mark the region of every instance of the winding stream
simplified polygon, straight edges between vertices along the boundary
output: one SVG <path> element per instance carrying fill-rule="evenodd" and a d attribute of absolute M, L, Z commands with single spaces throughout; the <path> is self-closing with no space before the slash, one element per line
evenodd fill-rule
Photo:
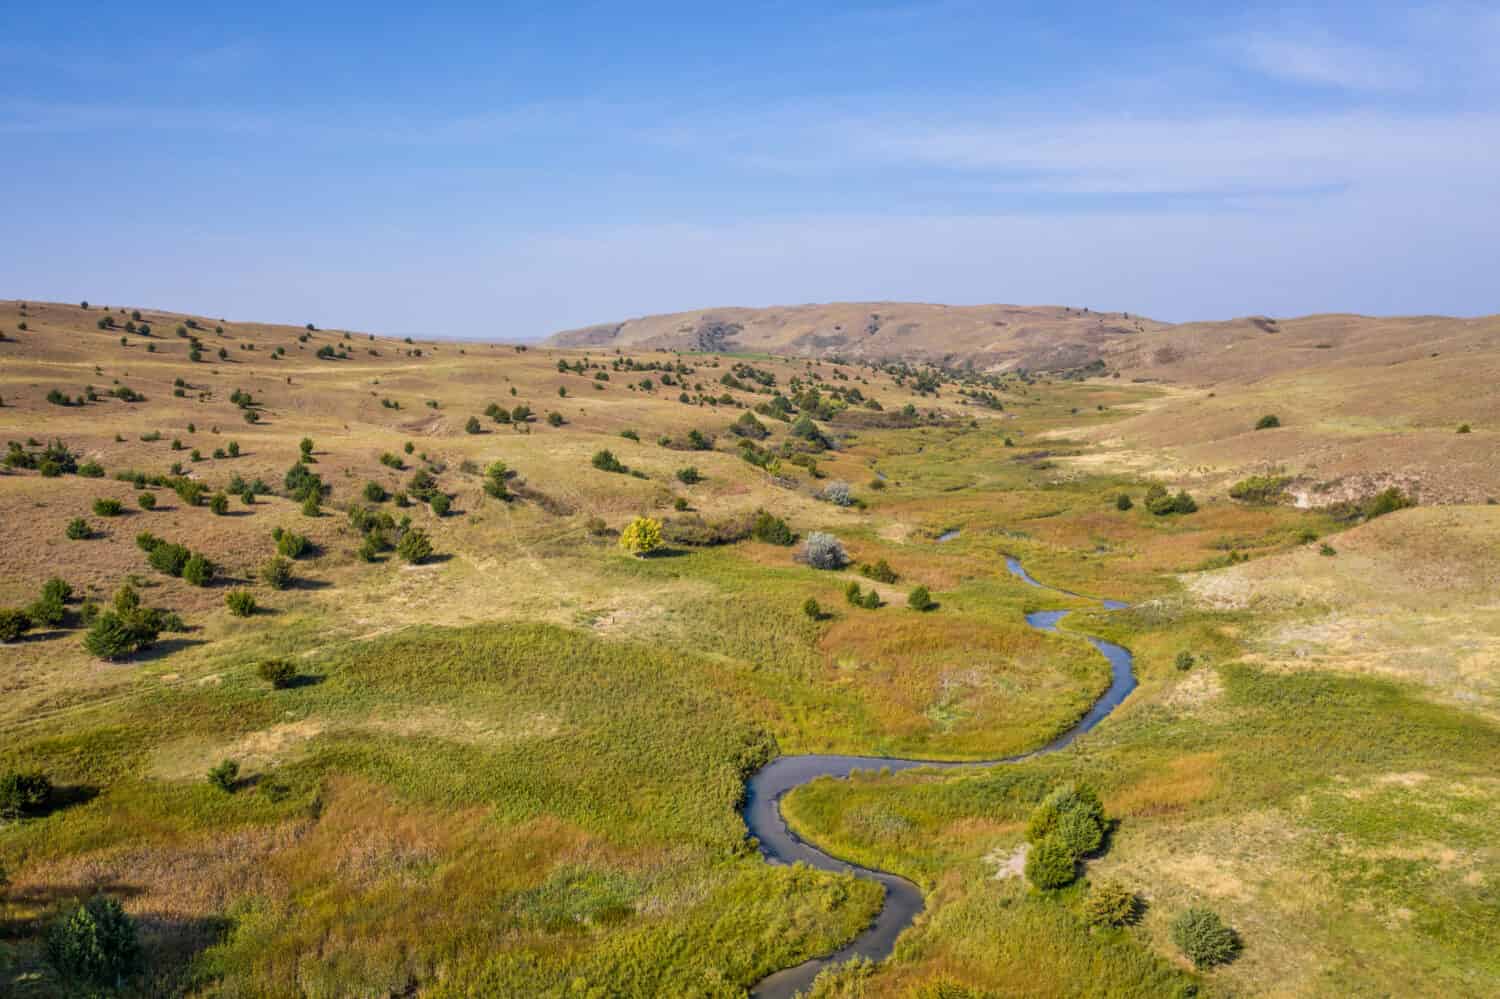
<path fill-rule="evenodd" d="M 808 754 L 779 757 L 758 771 L 747 783 L 746 800 L 742 813 L 750 834 L 758 838 L 762 854 L 771 863 L 790 864 L 800 861 L 819 870 L 851 873 L 880 882 L 885 890 L 884 904 L 872 924 L 836 952 L 771 974 L 755 985 L 751 994 L 760 999 L 785 999 L 807 988 L 821 971 L 859 956 L 878 961 L 891 954 L 898 936 L 925 907 L 922 892 L 916 885 L 900 876 L 839 860 L 805 842 L 789 829 L 780 811 L 780 798 L 791 790 L 823 775 L 846 779 L 853 770 L 886 768 L 893 772 L 922 767 L 937 769 L 975 768 L 1016 762 L 1063 749 L 1110 714 L 1136 686 L 1131 653 L 1123 647 L 1092 636 L 1083 636 L 1110 662 L 1111 685 L 1078 722 L 1040 749 L 1002 759 L 972 762 L 934 761 L 885 757 Z M 1027 613 L 1026 622 L 1040 631 L 1053 632 L 1069 610 L 1050 610 Z M 1008 571 L 1029 585 L 1074 597 L 1081 595 L 1040 584 L 1014 557 L 1005 557 Z M 1128 606 L 1120 601 L 1101 600 L 1102 607 L 1114 610 Z"/>

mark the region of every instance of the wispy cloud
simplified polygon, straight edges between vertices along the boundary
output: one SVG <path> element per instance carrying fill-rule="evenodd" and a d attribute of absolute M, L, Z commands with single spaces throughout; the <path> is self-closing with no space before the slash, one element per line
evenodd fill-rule
<path fill-rule="evenodd" d="M 1249 68 L 1274 78 L 1295 83 L 1367 93 L 1414 92 L 1425 84 L 1422 72 L 1406 62 L 1403 53 L 1341 41 L 1318 31 L 1301 34 L 1253 33 L 1239 43 L 1240 56 Z"/>

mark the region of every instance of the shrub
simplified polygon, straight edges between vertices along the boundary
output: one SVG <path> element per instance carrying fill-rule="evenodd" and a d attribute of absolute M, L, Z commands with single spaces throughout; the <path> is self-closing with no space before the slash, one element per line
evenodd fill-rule
<path fill-rule="evenodd" d="M 706 451 L 711 449 L 713 445 L 713 440 L 697 429 L 689 430 L 687 438 L 688 447 L 692 450 Z"/>
<path fill-rule="evenodd" d="M 816 621 L 821 620 L 823 616 L 822 608 L 816 599 L 809 597 L 804 603 L 802 609 L 804 614 L 810 619 Z"/>
<path fill-rule="evenodd" d="M 98 516 L 105 517 L 119 516 L 123 511 L 123 505 L 119 500 L 111 497 L 101 497 L 95 499 L 92 505 L 93 512 Z"/>
<path fill-rule="evenodd" d="M 844 482 L 833 482 L 825 486 L 821 494 L 821 498 L 839 507 L 848 507 L 854 503 L 848 483 Z"/>
<path fill-rule="evenodd" d="M 547 418 L 547 423 L 554 428 L 564 426 L 565 420 L 561 413 L 554 411 L 549 411 Z"/>
<path fill-rule="evenodd" d="M 152 538 L 149 543 L 147 560 L 152 567 L 165 574 L 173 576 L 181 576 L 192 554 L 186 547 Z M 138 536 L 137 542 L 141 545 L 142 541 Z"/>
<path fill-rule="evenodd" d="M 92 461 L 88 461 L 78 466 L 77 474 L 81 477 L 90 478 L 102 478 L 105 473 L 104 468 L 96 462 Z"/>
<path fill-rule="evenodd" d="M 134 923 L 115 898 L 97 894 L 58 919 L 48 932 L 46 944 L 47 960 L 64 980 L 89 983 L 103 989 L 114 988 L 137 969 L 140 961 L 140 948 Z"/>
<path fill-rule="evenodd" d="M 9 772 L 0 777 L 0 818 L 13 819 L 42 810 L 50 800 L 53 788 L 50 780 L 44 774 Z"/>
<path fill-rule="evenodd" d="M 1097 850 L 1103 841 L 1103 829 L 1098 817 L 1085 809 L 1074 808 L 1061 813 L 1051 835 L 1062 841 L 1077 856 L 1085 856 Z"/>
<path fill-rule="evenodd" d="M 1054 788 L 1033 811 L 1028 822 L 1027 839 L 1034 844 L 1054 834 L 1064 816 L 1075 811 L 1090 818 L 1102 830 L 1104 819 L 1104 811 L 1098 796 L 1091 788 L 1065 783 Z"/>
<path fill-rule="evenodd" d="M 863 606 L 863 592 L 861 586 L 856 582 L 851 581 L 846 585 L 845 592 L 846 602 L 853 606 Z"/>
<path fill-rule="evenodd" d="M 1255 475 L 1239 481 L 1230 487 L 1229 496 L 1234 499 L 1251 503 L 1269 504 L 1279 502 L 1284 495 L 1286 486 L 1291 482 L 1291 477 L 1282 475 Z"/>
<path fill-rule="evenodd" d="M 182 578 L 192 585 L 201 587 L 206 586 L 210 583 L 216 574 L 217 568 L 212 562 L 200 554 L 194 553 L 184 564 L 182 572 Z"/>
<path fill-rule="evenodd" d="M 73 540 L 84 540 L 91 537 L 92 531 L 87 521 L 81 518 L 74 518 L 66 525 L 65 532 L 67 538 Z"/>
<path fill-rule="evenodd" d="M 261 578 L 268 586 L 275 590 L 285 590 L 293 583 L 293 565 L 291 561 L 281 556 L 275 556 L 263 564 L 260 571 Z"/>
<path fill-rule="evenodd" d="M 622 473 L 628 470 L 609 449 L 601 449 L 592 456 L 591 463 L 594 468 L 608 472 Z"/>
<path fill-rule="evenodd" d="M 451 501 L 447 494 L 440 492 L 433 494 L 430 500 L 430 507 L 433 513 L 439 517 L 443 517 L 447 515 L 451 507 Z"/>
<path fill-rule="evenodd" d="M 239 766 L 235 761 L 225 759 L 209 770 L 207 774 L 207 781 L 211 785 L 226 793 L 231 793 L 235 791 L 239 773 Z"/>
<path fill-rule="evenodd" d="M 621 548 L 638 556 L 643 556 L 660 548 L 662 544 L 662 531 L 660 522 L 650 517 L 635 517 L 621 533 L 618 544 Z"/>
<path fill-rule="evenodd" d="M 1133 502 L 1130 496 L 1125 493 L 1120 493 L 1116 498 L 1115 504 L 1118 511 L 1127 511 L 1133 508 Z"/>
<path fill-rule="evenodd" d="M 1168 493 L 1164 487 L 1159 484 L 1153 484 L 1148 490 L 1145 500 L 1146 507 L 1153 515 L 1162 516 L 1173 514 L 1187 514 L 1196 512 L 1197 504 L 1186 491 L 1180 491 L 1174 495 Z"/>
<path fill-rule="evenodd" d="M 276 536 L 277 553 L 291 559 L 297 559 L 310 552 L 311 544 L 307 537 L 290 531 L 282 530 Z"/>
<path fill-rule="evenodd" d="M 139 508 L 145 511 L 150 511 L 155 508 L 157 501 L 156 494 L 149 492 L 140 492 L 136 498 Z"/>
<path fill-rule="evenodd" d="M 763 440 L 769 436 L 770 432 L 755 416 L 752 412 L 746 411 L 730 426 L 730 431 L 736 435 L 745 438 L 755 440 Z"/>
<path fill-rule="evenodd" d="M 1173 943 L 1199 970 L 1231 961 L 1240 950 L 1240 941 L 1234 930 L 1224 924 L 1217 914 L 1206 908 L 1195 907 L 1183 911 L 1171 922 L 1170 935 Z"/>
<path fill-rule="evenodd" d="M 912 609 L 923 613 L 933 608 L 935 605 L 926 586 L 919 585 L 910 592 L 908 598 L 908 606 Z"/>
<path fill-rule="evenodd" d="M 1415 501 L 1396 487 L 1389 487 L 1365 501 L 1362 505 L 1361 511 L 1368 520 L 1415 505 Z"/>
<path fill-rule="evenodd" d="M 795 540 L 795 536 L 785 521 L 761 509 L 757 513 L 752 529 L 752 535 L 757 541 L 784 546 L 790 546 Z"/>
<path fill-rule="evenodd" d="M 32 626 L 32 620 L 29 614 L 25 611 L 13 608 L 0 608 L 0 642 L 11 642 L 19 640 Z"/>
<path fill-rule="evenodd" d="M 484 487 L 486 494 L 494 498 L 503 500 L 509 498 L 509 493 L 506 481 L 509 471 L 505 463 L 497 460 L 486 467 Z"/>
<path fill-rule="evenodd" d="M 861 605 L 863 608 L 873 610 L 880 608 L 882 606 L 882 602 L 877 591 L 873 587 L 865 593 Z"/>
<path fill-rule="evenodd" d="M 404 532 L 398 542 L 396 550 L 399 557 L 411 564 L 420 564 L 432 555 L 433 547 L 429 538 L 425 532 L 420 529 L 412 528 Z"/>
<path fill-rule="evenodd" d="M 482 430 L 482 426 L 478 418 L 474 416 L 470 416 L 465 423 L 465 431 L 470 434 L 479 434 Z"/>
<path fill-rule="evenodd" d="M 1268 414 L 1260 418 L 1255 425 L 1255 429 L 1259 430 L 1277 428 L 1281 426 L 1279 419 L 1276 415 Z"/>
<path fill-rule="evenodd" d="M 239 617 L 250 617 L 255 613 L 257 606 L 254 596 L 250 591 L 243 589 L 233 589 L 226 594 L 226 605 L 232 614 Z"/>
<path fill-rule="evenodd" d="M 1320 555 L 1329 557 L 1336 556 L 1337 552 L 1335 548 L 1326 542 L 1320 545 L 1319 553 Z"/>
<path fill-rule="evenodd" d="M 1457 434 L 1467 434 L 1471 433 L 1471 426 L 1467 423 L 1462 423 L 1457 429 Z"/>
<path fill-rule="evenodd" d="M 1076 878 L 1076 856 L 1068 846 L 1058 838 L 1049 836 L 1032 845 L 1027 854 L 1024 871 L 1028 880 L 1040 890 L 1055 890 L 1071 884 Z"/>
<path fill-rule="evenodd" d="M 695 466 L 687 466 L 676 471 L 676 478 L 685 485 L 692 485 L 702 481 L 703 477 L 699 471 Z"/>
<path fill-rule="evenodd" d="M 154 644 L 161 628 L 158 616 L 138 608 L 132 612 L 123 614 L 116 610 L 103 611 L 96 616 L 82 640 L 86 650 L 100 659 L 115 660 L 125 658 Z"/>
<path fill-rule="evenodd" d="M 297 673 L 295 665 L 289 661 L 282 659 L 270 659 L 261 661 L 257 665 L 257 675 L 276 689 L 284 689 L 290 687 L 296 679 Z"/>
<path fill-rule="evenodd" d="M 1106 881 L 1092 886 L 1084 902 L 1083 911 L 1085 918 L 1091 925 L 1099 927 L 1121 927 L 1135 922 L 1140 916 L 1140 902 L 1137 896 L 1118 882 Z"/>
<path fill-rule="evenodd" d="M 60 603 L 64 603 L 73 597 L 73 590 L 70 584 L 58 577 L 51 577 L 44 584 L 41 592 L 44 599 L 54 599 Z"/>
<path fill-rule="evenodd" d="M 1183 650 L 1176 655 L 1174 662 L 1176 669 L 1180 671 L 1187 671 L 1191 670 L 1195 663 L 1195 659 L 1189 651 Z"/>
<path fill-rule="evenodd" d="M 228 514 L 229 504 L 227 495 L 221 492 L 216 494 L 209 500 L 209 508 L 213 514 L 221 516 Z"/>
<path fill-rule="evenodd" d="M 388 492 L 380 483 L 372 481 L 367 481 L 364 486 L 362 492 L 364 499 L 369 502 L 376 503 L 384 502 L 388 497 Z"/>
<path fill-rule="evenodd" d="M 803 556 L 808 565 L 818 569 L 831 570 L 841 569 L 848 564 L 849 559 L 841 543 L 836 537 L 825 532 L 811 532 L 804 543 Z"/>
<path fill-rule="evenodd" d="M 321 515 L 320 495 L 315 492 L 306 496 L 302 502 L 300 510 L 303 516 L 310 517 L 317 517 Z"/>
<path fill-rule="evenodd" d="M 64 623 L 66 616 L 66 608 L 63 600 L 54 593 L 45 592 L 25 611 L 33 627 L 55 627 Z"/>
<path fill-rule="evenodd" d="M 859 574 L 876 581 L 891 584 L 897 583 L 899 576 L 883 557 L 874 564 L 864 563 L 859 566 Z"/>

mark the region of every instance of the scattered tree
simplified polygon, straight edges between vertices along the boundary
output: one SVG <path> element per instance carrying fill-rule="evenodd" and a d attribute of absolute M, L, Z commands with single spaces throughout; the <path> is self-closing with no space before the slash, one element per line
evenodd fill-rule
<path fill-rule="evenodd" d="M 226 793 L 233 793 L 236 789 L 240 767 L 234 760 L 225 759 L 209 770 L 207 774 L 207 780 L 209 784 Z"/>
<path fill-rule="evenodd" d="M 117 989 L 139 966 L 141 952 L 134 923 L 114 897 L 96 895 L 59 918 L 52 926 L 47 936 L 46 951 L 48 963 L 67 981 L 85 983 L 103 989 Z"/>
<path fill-rule="evenodd" d="M 1141 907 L 1139 897 L 1117 881 L 1104 881 L 1092 886 L 1084 902 L 1084 916 L 1091 925 L 1098 927 L 1119 927 L 1134 923 L 1139 917 Z"/>
<path fill-rule="evenodd" d="M 1171 923 L 1170 934 L 1172 941 L 1187 958 L 1200 970 L 1232 961 L 1241 948 L 1240 940 L 1234 930 L 1227 926 L 1214 911 L 1195 906 L 1180 913 Z"/>
<path fill-rule="evenodd" d="M 289 687 L 296 681 L 297 671 L 295 665 L 286 659 L 269 659 L 260 661 L 257 665 L 257 675 L 276 689 L 284 689 Z"/>
<path fill-rule="evenodd" d="M 251 617 L 257 609 L 257 604 L 254 596 L 249 590 L 241 589 L 234 589 L 226 593 L 226 605 L 232 614 L 239 617 Z"/>
<path fill-rule="evenodd" d="M 803 556 L 808 565 L 818 569 L 833 570 L 842 569 L 850 560 L 841 543 L 836 537 L 825 532 L 811 532 L 804 543 Z"/>
<path fill-rule="evenodd" d="M 396 550 L 399 557 L 410 564 L 420 564 L 432 555 L 433 547 L 429 537 L 425 532 L 417 528 L 410 528 L 403 533 L 397 544 Z"/>
<path fill-rule="evenodd" d="M 935 605 L 926 586 L 919 585 L 912 589 L 908 597 L 908 605 L 911 609 L 921 612 L 931 610 Z"/>
<path fill-rule="evenodd" d="M 638 556 L 644 556 L 660 548 L 662 544 L 661 522 L 649 517 L 635 517 L 620 534 L 619 543 L 621 548 Z"/>
<path fill-rule="evenodd" d="M 271 588 L 275 590 L 285 590 L 293 583 L 293 563 L 288 559 L 278 555 L 270 559 L 261 566 L 260 575 L 263 581 Z"/>
<path fill-rule="evenodd" d="M 82 518 L 74 518 L 66 525 L 65 532 L 67 538 L 71 540 L 85 540 L 91 537 L 92 531 L 87 521 Z"/>

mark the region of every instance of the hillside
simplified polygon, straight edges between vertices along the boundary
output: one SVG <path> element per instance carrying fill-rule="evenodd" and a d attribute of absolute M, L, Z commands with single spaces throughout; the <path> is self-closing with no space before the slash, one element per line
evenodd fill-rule
<path fill-rule="evenodd" d="M 918 303 L 872 302 L 763 308 L 722 308 L 652 316 L 556 333 L 545 341 L 551 346 L 763 353 L 800 357 L 840 357 L 858 360 L 923 362 L 957 367 L 971 363 L 980 369 L 1025 369 L 1045 371 L 1084 367 L 1119 342 L 1167 328 L 1164 324 L 1136 316 L 1051 306 L 950 306 Z"/>
<path fill-rule="evenodd" d="M 0 694 L 0 795 L 45 777 L 40 801 L 0 800 L 0 993 L 55 999 L 89 993 L 54 961 L 47 937 L 84 898 L 111 896 L 137 931 L 141 957 L 116 994 L 137 997 L 702 995 L 743 999 L 770 977 L 850 945 L 900 909 L 846 860 L 900 875 L 919 900 L 888 957 L 830 968 L 813 994 L 833 996 L 1495 995 L 1500 751 L 1500 508 L 1478 500 L 1495 480 L 1492 324 L 1319 318 L 1099 333 L 1100 376 L 931 371 L 811 357 L 423 341 L 121 307 L 0 301 Z M 797 753 L 877 756 L 848 778 L 797 782 L 777 805 L 792 834 L 831 855 L 824 866 L 773 865 L 749 833 L 746 779 Z M 1072 783 L 1094 789 L 1109 825 L 1065 853 L 1060 883 L 1034 883 L 1025 852 L 1040 804 Z M 1196 908 L 1208 908 L 1239 936 L 1226 964 L 1190 962 L 1172 927 Z M 1099 722 L 1056 751 L 962 770 L 890 767 L 891 759 L 988 761 L 1045 747 L 1089 718 Z M 1120 647 L 1132 687 L 1102 716 L 1094 712 L 1119 678 L 1095 638 Z M 1232 497 L 1238 479 L 1284 465 L 1286 490 Z M 1090 906 L 1110 881 L 1131 905 L 1112 925 L 1098 925 Z M 1419 494 L 1416 508 L 1369 503 L 1390 482 Z M 1084 338 L 1091 318 L 1063 313 L 1059 336 Z M 639 553 L 623 545 L 656 525 L 662 545 Z"/>

